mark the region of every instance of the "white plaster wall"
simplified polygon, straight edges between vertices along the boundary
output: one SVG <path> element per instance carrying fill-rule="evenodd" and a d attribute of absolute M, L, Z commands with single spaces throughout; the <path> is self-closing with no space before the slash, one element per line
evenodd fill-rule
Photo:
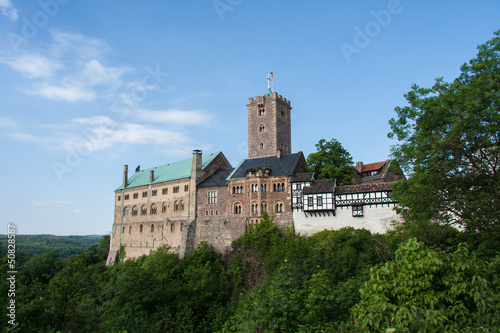
<path fill-rule="evenodd" d="M 401 219 L 394 210 L 394 206 L 385 204 L 384 206 L 379 205 L 377 206 L 373 205 L 370 207 L 369 205 L 363 206 L 363 217 L 352 217 L 352 207 L 336 207 L 336 215 L 330 214 L 330 216 L 312 216 L 308 213 L 306 217 L 303 211 L 295 211 L 293 215 L 295 231 L 300 234 L 309 236 L 320 231 L 326 230 L 338 230 L 345 227 L 353 227 L 359 229 L 366 229 L 374 233 L 384 233 L 392 228 L 391 221 L 395 220 L 401 223 Z"/>

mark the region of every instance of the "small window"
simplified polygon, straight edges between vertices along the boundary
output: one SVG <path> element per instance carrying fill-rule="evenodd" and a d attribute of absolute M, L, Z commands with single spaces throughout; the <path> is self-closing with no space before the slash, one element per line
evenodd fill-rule
<path fill-rule="evenodd" d="M 276 205 L 276 212 L 278 213 L 282 213 L 283 211 L 283 204 L 281 202 L 277 202 Z"/>
<path fill-rule="evenodd" d="M 152 191 L 152 196 L 157 196 L 157 190 L 155 189 L 153 190 Z"/>
<path fill-rule="evenodd" d="M 133 199 L 138 199 L 138 193 L 133 193 Z"/>
<path fill-rule="evenodd" d="M 124 198 L 125 200 L 129 200 L 129 194 L 125 194 Z"/>
<path fill-rule="evenodd" d="M 165 201 L 162 205 L 162 211 L 164 214 L 167 210 L 167 204 Z"/>
<path fill-rule="evenodd" d="M 208 216 L 209 212 L 208 209 L 206 212 L 206 216 Z"/>
<path fill-rule="evenodd" d="M 215 215 L 219 215 L 219 211 L 217 209 L 215 213 L 217 214 Z"/>
<path fill-rule="evenodd" d="M 151 229 L 150 227 L 151 232 L 154 232 L 154 224 L 151 224 Z"/>
<path fill-rule="evenodd" d="M 173 189 L 173 193 L 179 193 L 179 186 L 174 186 Z"/>
<path fill-rule="evenodd" d="M 264 132 L 265 130 L 265 125 L 261 124 L 260 126 L 259 124 L 259 132 Z"/>
<path fill-rule="evenodd" d="M 129 228 L 129 235 L 131 233 L 132 229 L 131 225 Z"/>
<path fill-rule="evenodd" d="M 261 206 L 261 212 L 267 212 L 267 203 L 262 203 Z"/>
<path fill-rule="evenodd" d="M 212 191 L 208 192 L 208 204 L 216 204 L 217 202 L 217 191 Z"/>
<path fill-rule="evenodd" d="M 189 188 L 189 185 L 185 185 L 184 188 L 184 192 L 188 192 Z"/>
<path fill-rule="evenodd" d="M 242 210 L 241 204 L 240 203 L 236 203 L 234 206 L 234 214 L 241 214 Z"/>
<path fill-rule="evenodd" d="M 152 204 L 150 208 L 150 215 L 156 215 L 157 211 L 157 209 L 156 204 Z"/>
<path fill-rule="evenodd" d="M 120 201 L 121 200 L 121 196 L 119 194 L 117 197 L 117 201 Z"/>
<path fill-rule="evenodd" d="M 143 230 L 143 226 L 141 223 L 140 227 L 140 231 L 142 234 Z"/>
<path fill-rule="evenodd" d="M 323 204 L 323 200 L 322 196 L 318 196 L 317 199 L 317 206 L 322 206 Z"/>
<path fill-rule="evenodd" d="M 261 192 L 266 192 L 266 189 L 267 185 L 265 184 L 261 184 Z"/>
<path fill-rule="evenodd" d="M 132 216 L 137 216 L 138 214 L 138 210 L 137 206 L 134 206 L 132 209 Z"/>
<path fill-rule="evenodd" d="M 125 208 L 123 214 L 125 216 L 129 216 L 129 209 L 127 208 Z"/>
<path fill-rule="evenodd" d="M 122 232 L 124 235 L 125 231 L 125 227 L 124 226 Z"/>
<path fill-rule="evenodd" d="M 355 217 L 359 217 L 363 216 L 363 206 L 359 205 L 357 206 L 352 206 L 352 215 Z"/>
<path fill-rule="evenodd" d="M 313 197 L 308 197 L 308 205 L 309 207 L 313 207 Z"/>
<path fill-rule="evenodd" d="M 164 195 L 168 194 L 168 188 L 163 188 L 162 191 L 162 195 Z"/>
<path fill-rule="evenodd" d="M 298 190 L 302 189 L 302 184 L 301 183 L 297 183 L 296 185 L 296 189 Z"/>
<path fill-rule="evenodd" d="M 264 150 L 264 143 L 260 143 L 259 148 L 260 150 Z"/>
<path fill-rule="evenodd" d="M 175 230 L 175 226 L 172 222 L 171 228 L 171 232 L 174 232 Z"/>
<path fill-rule="evenodd" d="M 147 215 L 147 209 L 145 205 L 144 204 L 141 208 L 141 215 Z"/>
<path fill-rule="evenodd" d="M 183 230 L 183 223 L 181 223 L 180 228 L 181 233 Z"/>
<path fill-rule="evenodd" d="M 145 192 L 142 192 L 142 196 L 143 198 L 147 197 L 147 191 L 143 191 Z"/>
<path fill-rule="evenodd" d="M 214 216 L 212 215 L 214 215 L 214 211 L 212 210 L 211 209 L 210 215 Z"/>

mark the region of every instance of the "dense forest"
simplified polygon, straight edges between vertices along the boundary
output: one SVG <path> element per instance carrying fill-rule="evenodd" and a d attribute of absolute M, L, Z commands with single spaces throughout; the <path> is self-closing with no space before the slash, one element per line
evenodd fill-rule
<path fill-rule="evenodd" d="M 233 244 L 230 252 L 218 255 L 209 244 L 201 243 L 194 252 L 182 258 L 164 246 L 146 256 L 105 267 L 110 237 L 105 237 L 82 253 L 62 260 L 53 252 L 34 255 L 16 267 L 14 293 L 8 254 L 3 253 L 0 299 L 7 314 L 2 325 L 5 331 L 18 332 L 354 332 L 499 332 L 500 325 L 500 32 L 491 40 L 480 46 L 477 57 L 461 67 L 461 76 L 449 84 L 438 78 L 432 88 L 413 87 L 406 95 L 409 106 L 396 108 L 397 117 L 390 120 L 391 130 L 389 136 L 399 140 L 391 151 L 396 163 L 411 176 L 406 181 L 395 184 L 393 196 L 399 200 L 398 211 L 406 221 L 384 234 L 372 234 L 368 231 L 349 228 L 333 231 L 323 231 L 306 238 L 292 230 L 280 230 L 269 216 L 264 214 L 262 223 L 251 227 Z M 10 324 L 9 307 L 15 299 L 15 320 Z"/>
<path fill-rule="evenodd" d="M 44 235 L 16 235 L 16 248 L 21 255 L 29 256 L 46 253 L 54 250 L 59 259 L 66 259 L 74 255 L 83 253 L 87 248 L 100 242 L 101 236 L 97 235 L 93 236 L 66 236 Z M 0 235 L 0 240 L 2 251 L 6 251 L 8 242 L 8 235 Z"/>

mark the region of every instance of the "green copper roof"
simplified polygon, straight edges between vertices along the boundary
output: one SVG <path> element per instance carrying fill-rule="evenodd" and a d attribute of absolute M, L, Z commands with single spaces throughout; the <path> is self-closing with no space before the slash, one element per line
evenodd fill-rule
<path fill-rule="evenodd" d="M 268 88 L 267 93 L 268 96 L 272 96 L 272 92 L 271 88 Z"/>
<path fill-rule="evenodd" d="M 165 182 L 179 179 L 188 178 L 191 176 L 192 158 L 185 160 L 171 163 L 151 168 L 138 171 L 129 177 L 127 188 L 132 188 Z M 206 167 L 214 158 L 220 154 L 220 152 L 214 153 L 202 156 L 202 169 Z M 152 183 L 149 183 L 150 171 L 154 169 L 154 179 Z M 122 190 L 123 186 L 122 185 L 114 191 Z"/>

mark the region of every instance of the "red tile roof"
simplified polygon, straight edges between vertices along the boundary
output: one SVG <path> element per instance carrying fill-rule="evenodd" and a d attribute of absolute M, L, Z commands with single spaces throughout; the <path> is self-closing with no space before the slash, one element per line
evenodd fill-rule
<path fill-rule="evenodd" d="M 389 161 L 383 161 L 381 162 L 372 163 L 364 165 L 363 164 L 363 169 L 360 171 L 362 172 L 366 172 L 378 170 L 388 162 Z"/>

